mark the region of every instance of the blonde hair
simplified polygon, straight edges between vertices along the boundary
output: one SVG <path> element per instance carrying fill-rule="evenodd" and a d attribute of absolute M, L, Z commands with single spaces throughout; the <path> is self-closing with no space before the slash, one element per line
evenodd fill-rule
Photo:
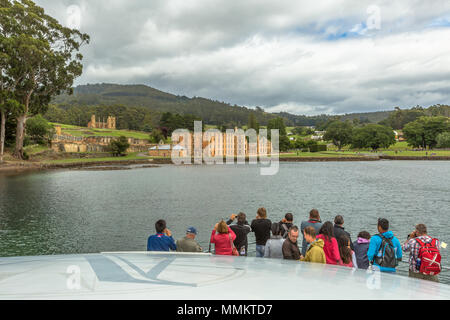
<path fill-rule="evenodd" d="M 217 228 L 217 232 L 221 234 L 225 234 L 229 233 L 228 226 L 224 220 L 220 221 Z"/>

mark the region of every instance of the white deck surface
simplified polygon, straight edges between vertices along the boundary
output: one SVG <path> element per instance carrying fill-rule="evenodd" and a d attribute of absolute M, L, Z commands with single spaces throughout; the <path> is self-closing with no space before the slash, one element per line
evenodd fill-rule
<path fill-rule="evenodd" d="M 97 299 L 206 300 L 266 299 L 275 300 L 298 299 L 450 299 L 450 286 L 391 274 L 369 273 L 365 271 L 348 268 L 270 259 L 188 254 L 130 252 L 74 255 L 0 258 L 0 299 Z"/>

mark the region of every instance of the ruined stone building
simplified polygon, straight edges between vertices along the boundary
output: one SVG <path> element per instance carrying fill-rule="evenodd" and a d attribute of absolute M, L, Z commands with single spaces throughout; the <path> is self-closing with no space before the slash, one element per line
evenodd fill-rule
<path fill-rule="evenodd" d="M 96 120 L 96 116 L 94 115 L 91 116 L 91 120 L 88 124 L 87 127 L 89 128 L 108 129 L 116 129 L 116 118 L 109 115 L 105 123 L 104 118 L 102 122 L 97 122 Z"/>
<path fill-rule="evenodd" d="M 67 135 L 55 134 L 51 142 L 51 148 L 56 152 L 71 152 L 75 153 L 80 152 L 109 152 L 109 145 L 111 141 L 117 139 L 116 137 L 100 136 L 94 136 L 78 137 L 66 134 Z M 127 138 L 128 142 L 130 145 L 126 152 L 147 152 L 152 145 L 147 140 L 143 139 Z M 56 133 L 61 133 L 59 129 Z"/>

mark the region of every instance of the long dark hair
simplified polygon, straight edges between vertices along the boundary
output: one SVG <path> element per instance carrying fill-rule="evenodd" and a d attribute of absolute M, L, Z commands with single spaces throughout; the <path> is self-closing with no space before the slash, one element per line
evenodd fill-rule
<path fill-rule="evenodd" d="M 350 247 L 350 239 L 345 235 L 340 235 L 337 239 L 337 241 L 339 249 L 340 256 L 344 264 L 349 264 L 352 260 L 352 252 Z"/>
<path fill-rule="evenodd" d="M 275 236 L 280 235 L 280 225 L 281 224 L 273 222 L 271 227 L 272 235 Z"/>
<path fill-rule="evenodd" d="M 326 241 L 331 241 L 332 238 L 334 238 L 334 228 L 332 222 L 328 221 L 326 221 L 322 226 L 319 231 L 319 235 L 320 234 L 324 235 Z"/>

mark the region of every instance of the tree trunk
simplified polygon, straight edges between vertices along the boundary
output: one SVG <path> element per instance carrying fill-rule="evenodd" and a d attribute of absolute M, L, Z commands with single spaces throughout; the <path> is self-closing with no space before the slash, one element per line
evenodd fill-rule
<path fill-rule="evenodd" d="M 1 116 L 0 143 L 0 163 L 3 163 L 4 148 L 5 140 L 5 133 L 6 127 L 5 129 L 6 123 L 6 113 L 4 109 L 3 108 L 0 112 Z"/>
<path fill-rule="evenodd" d="M 17 117 L 17 118 L 16 141 L 14 155 L 17 159 L 23 160 L 24 159 L 23 150 L 23 145 L 25 134 L 25 128 L 27 117 L 26 115 L 21 115 Z"/>

